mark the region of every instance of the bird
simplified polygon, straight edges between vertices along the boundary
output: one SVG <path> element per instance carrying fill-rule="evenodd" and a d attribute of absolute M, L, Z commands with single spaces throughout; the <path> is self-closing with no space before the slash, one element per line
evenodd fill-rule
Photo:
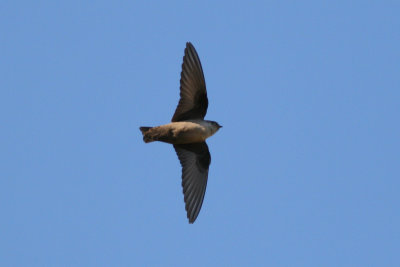
<path fill-rule="evenodd" d="M 211 158 L 208 146 L 205 140 L 216 133 L 222 126 L 214 121 L 204 120 L 208 106 L 208 100 L 205 79 L 201 63 L 198 55 L 192 43 L 187 42 L 184 52 L 180 81 L 180 99 L 173 115 L 170 123 L 164 125 L 153 127 L 140 127 L 144 142 L 148 143 L 156 141 L 172 144 L 182 167 L 182 185 L 186 212 L 189 223 L 193 224 L 197 218 L 203 203 L 206 189 Z"/>

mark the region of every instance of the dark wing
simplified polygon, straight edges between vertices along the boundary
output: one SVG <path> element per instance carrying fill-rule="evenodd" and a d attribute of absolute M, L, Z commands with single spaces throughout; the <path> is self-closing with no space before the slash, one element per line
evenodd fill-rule
<path fill-rule="evenodd" d="M 208 106 L 208 100 L 204 76 L 200 60 L 194 47 L 190 42 L 187 42 L 185 50 L 185 54 L 183 58 L 180 86 L 180 100 L 172 119 L 173 122 L 195 119 L 204 119 Z"/>
<path fill-rule="evenodd" d="M 203 201 L 206 189 L 208 175 L 208 171 L 211 160 L 211 157 L 206 142 L 187 144 L 178 145 L 174 145 L 175 150 L 182 166 L 182 184 L 184 196 L 185 206 L 189 223 L 193 223 L 196 219 L 200 211 Z"/>

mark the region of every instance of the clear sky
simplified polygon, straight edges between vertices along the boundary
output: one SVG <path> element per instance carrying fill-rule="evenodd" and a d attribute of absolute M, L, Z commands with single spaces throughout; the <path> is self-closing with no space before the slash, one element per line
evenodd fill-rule
<path fill-rule="evenodd" d="M 400 5 L 398 1 L 72 1 L 3 1 L 0 6 L 0 266 L 400 266 L 400 118 Z M 193 226 L 187 223 L 181 186 L 181 168 L 172 146 L 161 143 L 144 144 L 138 127 L 164 124 L 170 122 L 179 98 L 179 80 L 184 49 L 187 41 L 194 43 L 202 62 L 208 90 L 209 107 L 206 119 L 215 120 L 225 127 L 207 141 L 212 155 L 207 191 L 201 213 Z"/>

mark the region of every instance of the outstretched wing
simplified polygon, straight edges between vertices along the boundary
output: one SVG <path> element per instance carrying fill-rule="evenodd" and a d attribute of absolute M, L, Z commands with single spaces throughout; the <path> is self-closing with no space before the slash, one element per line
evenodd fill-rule
<path fill-rule="evenodd" d="M 180 100 L 172 119 L 172 122 L 174 122 L 195 119 L 204 119 L 208 106 L 208 101 L 205 80 L 200 60 L 194 46 L 189 42 L 187 42 L 185 50 L 185 54 L 183 58 L 180 86 Z"/>
<path fill-rule="evenodd" d="M 174 145 L 175 150 L 182 166 L 182 184 L 184 196 L 185 206 L 189 223 L 193 223 L 196 219 L 200 211 L 203 201 L 207 185 L 209 165 L 211 161 L 211 157 L 206 142 L 187 144 L 178 145 Z"/>

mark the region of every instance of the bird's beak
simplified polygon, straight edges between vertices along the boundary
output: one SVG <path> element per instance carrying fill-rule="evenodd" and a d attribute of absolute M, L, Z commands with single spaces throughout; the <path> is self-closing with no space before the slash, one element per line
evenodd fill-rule
<path fill-rule="evenodd" d="M 219 128 L 222 128 L 224 126 L 219 125 Z"/>

